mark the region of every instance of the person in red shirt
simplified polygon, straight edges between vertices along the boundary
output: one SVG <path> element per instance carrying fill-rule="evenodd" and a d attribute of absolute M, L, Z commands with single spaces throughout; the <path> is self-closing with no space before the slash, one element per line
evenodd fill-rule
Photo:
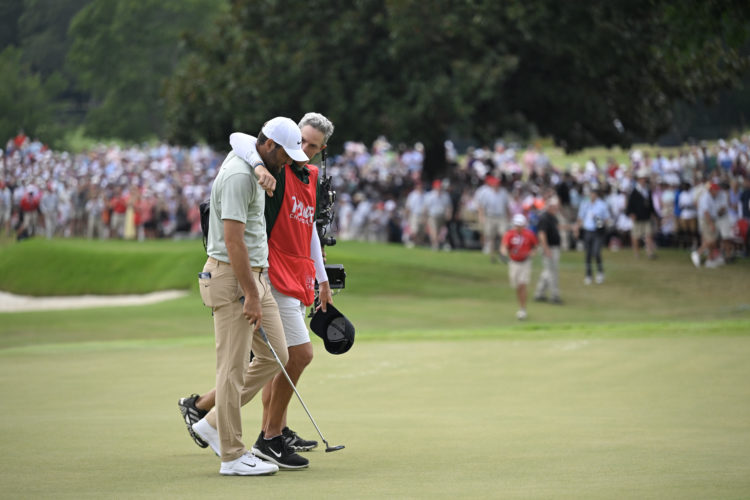
<path fill-rule="evenodd" d="M 118 186 L 115 189 L 113 196 L 110 200 L 109 205 L 111 212 L 110 226 L 111 234 L 116 238 L 122 239 L 124 237 L 125 227 L 125 217 L 128 205 L 129 197 L 123 193 L 122 187 Z"/>
<path fill-rule="evenodd" d="M 522 320 L 526 319 L 527 288 L 531 275 L 531 257 L 538 244 L 537 236 L 530 230 L 526 228 L 527 223 L 526 217 L 521 214 L 515 214 L 512 220 L 513 227 L 504 234 L 501 245 L 501 256 L 508 260 L 510 285 L 515 289 L 519 305 L 519 309 L 516 315 L 517 319 Z"/>
<path fill-rule="evenodd" d="M 32 186 L 29 186 L 20 201 L 21 217 L 21 223 L 17 230 L 17 236 L 19 240 L 25 237 L 30 237 L 36 234 L 38 227 L 39 208 L 41 197 L 41 192 L 37 190 Z"/>

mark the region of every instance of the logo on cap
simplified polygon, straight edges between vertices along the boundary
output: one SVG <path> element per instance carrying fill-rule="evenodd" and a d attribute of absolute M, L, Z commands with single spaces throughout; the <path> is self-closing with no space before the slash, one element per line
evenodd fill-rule
<path fill-rule="evenodd" d="M 321 310 L 316 311 L 310 323 L 310 327 L 315 334 L 319 336 L 323 340 L 325 348 L 330 354 L 342 354 L 348 351 L 354 343 L 355 329 L 351 322 L 331 304 L 328 303 L 326 313 Z"/>

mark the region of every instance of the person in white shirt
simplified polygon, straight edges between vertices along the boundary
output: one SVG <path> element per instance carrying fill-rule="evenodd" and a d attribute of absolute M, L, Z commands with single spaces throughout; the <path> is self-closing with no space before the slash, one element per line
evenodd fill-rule
<path fill-rule="evenodd" d="M 443 190 L 442 184 L 442 180 L 434 180 L 432 186 L 432 190 L 425 195 L 424 205 L 424 209 L 427 219 L 427 230 L 431 246 L 433 250 L 439 249 L 444 239 L 444 230 L 446 221 L 450 219 L 452 210 L 452 203 L 449 194 Z"/>
<path fill-rule="evenodd" d="M 698 228 L 696 194 L 695 188 L 691 187 L 690 183 L 684 182 L 677 201 L 679 209 L 678 232 L 679 245 L 684 248 L 696 249 L 698 245 Z"/>
<path fill-rule="evenodd" d="M 479 189 L 476 196 L 479 224 L 482 229 L 483 243 L 483 253 L 490 255 L 493 260 L 497 257 L 499 250 L 499 241 L 510 227 L 509 221 L 510 215 L 510 197 L 506 189 L 501 185 L 501 181 L 496 177 L 488 175 L 485 179 L 485 187 Z"/>
<path fill-rule="evenodd" d="M 708 190 L 703 192 L 700 196 L 698 202 L 698 221 L 701 238 L 701 244 L 699 248 L 691 253 L 691 260 L 696 267 L 700 267 L 701 263 L 701 258 L 704 254 L 708 254 L 708 259 L 706 262 L 706 267 L 716 267 L 719 263 L 716 254 L 718 239 L 718 229 L 716 223 L 718 215 L 717 209 L 716 198 L 720 189 L 717 183 L 711 183 Z"/>
<path fill-rule="evenodd" d="M 720 247 L 724 255 L 728 257 L 732 255 L 733 249 L 733 241 L 734 236 L 733 223 L 730 204 L 729 186 L 725 184 L 720 184 L 720 188 L 715 199 L 716 207 L 716 226 L 718 231 Z"/>
<path fill-rule="evenodd" d="M 5 181 L 0 180 L 0 236 L 3 232 L 3 228 L 5 228 L 6 235 L 10 235 L 11 211 L 12 207 L 11 190 L 6 186 Z"/>
<path fill-rule="evenodd" d="M 424 240 L 425 232 L 424 206 L 425 200 L 425 195 L 422 184 L 418 182 L 406 198 L 405 205 L 406 216 L 408 223 L 408 236 L 407 245 L 412 246 L 419 244 Z"/>

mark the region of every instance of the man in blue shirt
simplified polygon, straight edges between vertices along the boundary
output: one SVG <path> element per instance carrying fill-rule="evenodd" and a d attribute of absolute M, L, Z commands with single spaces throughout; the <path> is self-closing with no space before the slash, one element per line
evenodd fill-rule
<path fill-rule="evenodd" d="M 589 198 L 582 200 L 579 206 L 576 228 L 576 231 L 579 235 L 581 230 L 584 243 L 586 264 L 586 275 L 584 281 L 586 285 L 592 284 L 592 257 L 596 260 L 597 267 L 596 284 L 603 284 L 604 278 L 601 250 L 604 240 L 606 223 L 609 218 L 609 211 L 606 203 L 601 199 L 599 191 L 595 188 L 591 188 L 589 194 Z"/>

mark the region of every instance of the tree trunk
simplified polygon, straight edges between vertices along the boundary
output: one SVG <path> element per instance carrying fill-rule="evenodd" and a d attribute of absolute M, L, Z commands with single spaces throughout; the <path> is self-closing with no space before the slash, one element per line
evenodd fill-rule
<path fill-rule="evenodd" d="M 435 179 L 441 179 L 446 173 L 445 141 L 446 139 L 445 135 L 439 133 L 426 138 L 424 145 L 424 158 L 422 175 L 422 179 L 427 182 L 431 182 Z"/>

